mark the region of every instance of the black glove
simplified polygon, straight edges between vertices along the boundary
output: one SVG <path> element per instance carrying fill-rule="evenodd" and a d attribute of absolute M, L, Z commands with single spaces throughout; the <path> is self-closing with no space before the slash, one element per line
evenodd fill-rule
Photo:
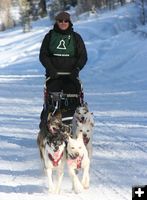
<path fill-rule="evenodd" d="M 56 69 L 52 69 L 51 71 L 50 69 L 50 75 L 49 75 L 51 79 L 55 79 L 59 77 L 59 75 L 57 73 Z"/>
<path fill-rule="evenodd" d="M 79 75 L 79 69 L 78 68 L 74 68 L 71 72 L 70 77 L 72 79 L 76 79 Z"/>

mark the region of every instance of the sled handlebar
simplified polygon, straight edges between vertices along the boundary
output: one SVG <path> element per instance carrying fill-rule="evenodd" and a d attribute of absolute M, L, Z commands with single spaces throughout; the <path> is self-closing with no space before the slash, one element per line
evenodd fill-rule
<path fill-rule="evenodd" d="M 70 75 L 72 73 L 66 72 L 58 72 L 57 75 L 62 76 L 66 75 Z M 46 82 L 50 80 L 50 77 L 47 77 L 46 80 Z"/>
<path fill-rule="evenodd" d="M 66 72 L 59 72 L 56 74 L 61 75 L 70 75 L 72 73 Z"/>

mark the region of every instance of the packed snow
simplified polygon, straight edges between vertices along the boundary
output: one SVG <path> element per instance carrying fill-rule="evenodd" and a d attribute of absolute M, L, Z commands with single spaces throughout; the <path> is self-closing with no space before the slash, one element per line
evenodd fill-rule
<path fill-rule="evenodd" d="M 51 23 L 48 18 L 40 20 L 32 24 L 33 28 L 30 32 L 24 34 L 21 27 L 14 28 L 0 33 L 0 145 L 0 199 L 3 200 L 9 199 L 14 200 L 45 200 L 49 199 L 72 200 L 130 200 L 132 193 L 132 186 L 147 184 L 147 99 L 147 83 L 146 79 L 147 75 L 147 26 L 142 26 L 139 21 L 139 10 L 132 4 L 118 9 L 94 16 L 93 14 L 83 16 L 76 22 L 74 22 L 74 29 L 81 34 L 85 42 L 88 53 L 88 61 L 85 67 L 80 74 L 84 90 L 85 99 L 94 115 L 95 124 L 94 128 L 93 149 L 93 155 L 90 170 L 90 188 L 79 194 L 75 194 L 71 189 L 71 183 L 66 166 L 62 186 L 62 190 L 60 195 L 48 194 L 47 178 L 43 171 L 43 167 L 40 160 L 38 148 L 36 142 L 40 113 L 42 109 L 43 101 L 44 69 L 38 59 L 40 46 L 44 36 L 52 27 Z"/>

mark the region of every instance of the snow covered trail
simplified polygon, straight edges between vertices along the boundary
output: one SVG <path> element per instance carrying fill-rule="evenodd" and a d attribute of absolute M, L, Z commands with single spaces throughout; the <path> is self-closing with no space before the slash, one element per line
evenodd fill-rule
<path fill-rule="evenodd" d="M 131 199 L 131 188 L 133 184 L 145 184 L 147 173 L 146 167 L 147 161 L 147 139 L 145 140 L 147 133 L 147 127 L 145 120 L 147 113 L 141 112 L 136 113 L 127 111 L 105 111 L 100 111 L 96 109 L 102 102 L 106 104 L 110 102 L 114 97 L 111 93 L 108 99 L 106 95 L 96 103 L 98 99 L 95 96 L 95 104 L 91 103 L 90 106 L 93 110 L 95 118 L 94 143 L 93 144 L 94 148 L 90 174 L 91 174 L 91 184 L 90 189 L 81 194 L 77 195 L 71 192 L 71 183 L 66 169 L 66 171 L 62 186 L 62 193 L 60 197 L 56 195 L 49 195 L 54 199 L 84 199 L 88 200 L 91 195 L 93 199 L 107 199 L 111 200 L 118 199 Z M 48 199 L 47 186 L 47 180 L 42 171 L 36 140 L 38 129 L 39 115 L 40 115 L 42 99 L 40 98 L 42 94 L 42 86 L 38 87 L 43 78 L 41 77 L 30 77 L 23 80 L 13 80 L 10 85 L 10 80 L 0 87 L 4 90 L 0 99 L 0 109 L 2 113 L 0 117 L 1 126 L 0 131 L 0 138 L 1 142 L 0 151 L 0 172 L 1 176 L 0 195 L 4 200 L 10 196 L 12 200 L 20 198 L 23 199 Z M 9 98 L 6 97 L 11 93 Z M 89 96 L 87 93 L 87 99 Z"/>
<path fill-rule="evenodd" d="M 94 115 L 95 122 L 93 144 L 93 155 L 90 173 L 91 181 L 90 188 L 77 195 L 71 191 L 71 182 L 66 169 L 62 185 L 62 190 L 61 195 L 54 195 L 48 194 L 47 188 L 47 179 L 43 172 L 36 141 L 38 130 L 39 118 L 43 102 L 43 96 L 44 72 L 42 67 L 38 60 L 39 47 L 47 28 L 43 28 L 43 21 L 38 22 L 32 32 L 26 34 L 22 34 L 20 29 L 9 30 L 4 33 L 0 33 L 0 60 L 0 131 L 0 175 L 1 179 L 0 186 L 0 199 L 4 200 L 8 199 L 15 200 L 48 200 L 46 199 L 75 200 L 131 200 L 132 186 L 137 185 L 147 184 L 147 125 L 146 121 L 147 115 L 147 106 L 146 101 L 147 97 L 146 82 L 146 66 L 147 60 L 145 52 L 147 52 L 147 42 L 146 38 L 139 34 L 139 31 L 132 29 L 137 22 L 133 15 L 128 19 L 129 8 L 125 8 L 116 12 L 107 13 L 98 18 L 87 20 L 88 26 L 85 25 L 85 21 L 80 21 L 76 24 L 76 28 L 83 36 L 88 50 L 89 60 L 87 65 L 81 73 L 85 95 L 85 99 Z M 142 31 L 147 32 L 146 27 Z M 97 25 L 98 29 L 94 29 Z"/>

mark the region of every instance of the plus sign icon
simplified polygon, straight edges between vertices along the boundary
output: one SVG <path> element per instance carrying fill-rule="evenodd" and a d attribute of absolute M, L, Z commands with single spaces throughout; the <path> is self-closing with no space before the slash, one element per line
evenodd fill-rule
<path fill-rule="evenodd" d="M 145 186 L 134 186 L 132 189 L 132 200 L 147 200 L 147 185 L 143 185 Z"/>

